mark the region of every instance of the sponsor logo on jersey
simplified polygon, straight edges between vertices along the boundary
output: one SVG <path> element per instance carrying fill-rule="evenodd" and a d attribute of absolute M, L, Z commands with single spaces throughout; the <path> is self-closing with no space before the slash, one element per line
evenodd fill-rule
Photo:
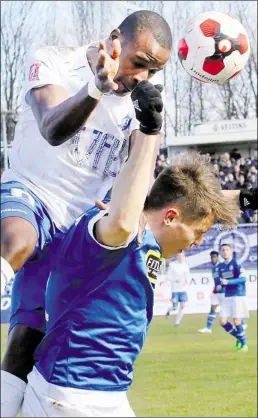
<path fill-rule="evenodd" d="M 146 257 L 146 261 L 147 273 L 149 279 L 153 286 L 154 287 L 156 283 L 157 279 L 157 276 L 159 272 L 162 260 L 161 255 L 158 251 L 150 250 L 147 253 Z"/>
<path fill-rule="evenodd" d="M 119 172 L 122 164 L 126 160 L 128 153 L 128 142 L 126 138 L 118 138 L 111 134 L 94 129 L 93 131 L 84 127 L 83 127 L 74 135 L 70 142 L 71 151 L 76 163 L 81 166 L 87 166 L 102 175 L 103 179 L 108 177 L 115 178 Z"/>

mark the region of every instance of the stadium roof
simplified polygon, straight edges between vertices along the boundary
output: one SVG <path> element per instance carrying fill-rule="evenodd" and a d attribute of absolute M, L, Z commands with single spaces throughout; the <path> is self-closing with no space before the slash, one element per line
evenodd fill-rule
<path fill-rule="evenodd" d="M 175 137 L 171 130 L 167 129 L 166 145 L 168 146 L 175 147 L 185 145 L 196 145 L 222 143 L 253 142 L 257 142 L 257 119 L 244 119 L 242 120 L 230 120 L 216 121 L 211 123 L 199 125 L 195 127 L 195 134 L 192 136 L 187 136 Z"/>

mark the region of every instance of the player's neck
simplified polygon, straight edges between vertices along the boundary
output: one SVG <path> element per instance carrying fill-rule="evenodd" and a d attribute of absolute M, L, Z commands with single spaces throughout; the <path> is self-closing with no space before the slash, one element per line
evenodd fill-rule
<path fill-rule="evenodd" d="M 160 227 L 160 220 L 158 216 L 153 211 L 151 212 L 144 212 L 147 222 L 147 226 L 148 224 L 149 228 L 153 234 L 158 244 L 159 244 L 160 240 L 160 233 L 159 235 Z"/>
<path fill-rule="evenodd" d="M 233 257 L 229 258 L 231 259 L 225 260 L 224 259 L 225 264 L 228 264 L 232 261 Z"/>

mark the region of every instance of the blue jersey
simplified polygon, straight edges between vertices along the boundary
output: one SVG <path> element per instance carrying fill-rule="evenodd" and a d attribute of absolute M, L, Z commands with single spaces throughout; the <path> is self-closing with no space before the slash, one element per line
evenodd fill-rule
<path fill-rule="evenodd" d="M 225 286 L 225 297 L 240 296 L 246 296 L 246 278 L 243 276 L 244 270 L 241 265 L 237 261 L 235 258 L 232 258 L 230 262 L 227 263 L 225 262 L 220 263 L 219 268 L 219 273 L 221 278 L 228 280 L 229 284 Z"/>
<path fill-rule="evenodd" d="M 214 281 L 214 286 L 213 293 L 217 294 L 218 293 L 225 293 L 225 286 L 221 286 L 220 278 L 219 271 L 219 264 L 221 263 L 218 263 L 212 267 L 212 277 Z M 216 290 L 216 288 L 219 284 L 221 287 L 221 290 Z"/>
<path fill-rule="evenodd" d="M 57 250 L 55 264 L 49 279 L 46 292 L 46 312 L 47 326 L 46 335 L 35 353 L 38 362 L 36 366 L 47 381 L 57 385 L 89 390 L 114 391 L 126 391 L 132 382 L 134 362 L 142 348 L 153 313 L 154 295 L 154 288 L 161 261 L 160 248 L 150 230 L 144 232 L 141 248 L 137 246 L 136 238 L 127 246 L 116 249 L 102 246 L 94 239 L 94 224 L 100 212 L 98 208 L 92 208 L 75 223 L 65 235 Z"/>

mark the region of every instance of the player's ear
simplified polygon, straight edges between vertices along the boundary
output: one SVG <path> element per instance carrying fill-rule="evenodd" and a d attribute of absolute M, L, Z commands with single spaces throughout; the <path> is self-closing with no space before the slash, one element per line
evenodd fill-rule
<path fill-rule="evenodd" d="M 117 39 L 120 39 L 121 35 L 120 30 L 117 28 L 113 30 L 112 31 L 109 36 L 107 42 L 106 41 L 107 49 L 108 53 L 111 54 L 113 50 L 113 41 Z"/>
<path fill-rule="evenodd" d="M 166 226 L 170 226 L 174 218 L 179 217 L 179 212 L 177 208 L 169 208 L 166 213 L 164 219 L 164 223 Z"/>
<path fill-rule="evenodd" d="M 120 39 L 121 35 L 120 29 L 118 28 L 117 28 L 113 30 L 112 31 L 109 36 L 109 41 L 111 45 L 112 43 L 115 39 Z"/>

